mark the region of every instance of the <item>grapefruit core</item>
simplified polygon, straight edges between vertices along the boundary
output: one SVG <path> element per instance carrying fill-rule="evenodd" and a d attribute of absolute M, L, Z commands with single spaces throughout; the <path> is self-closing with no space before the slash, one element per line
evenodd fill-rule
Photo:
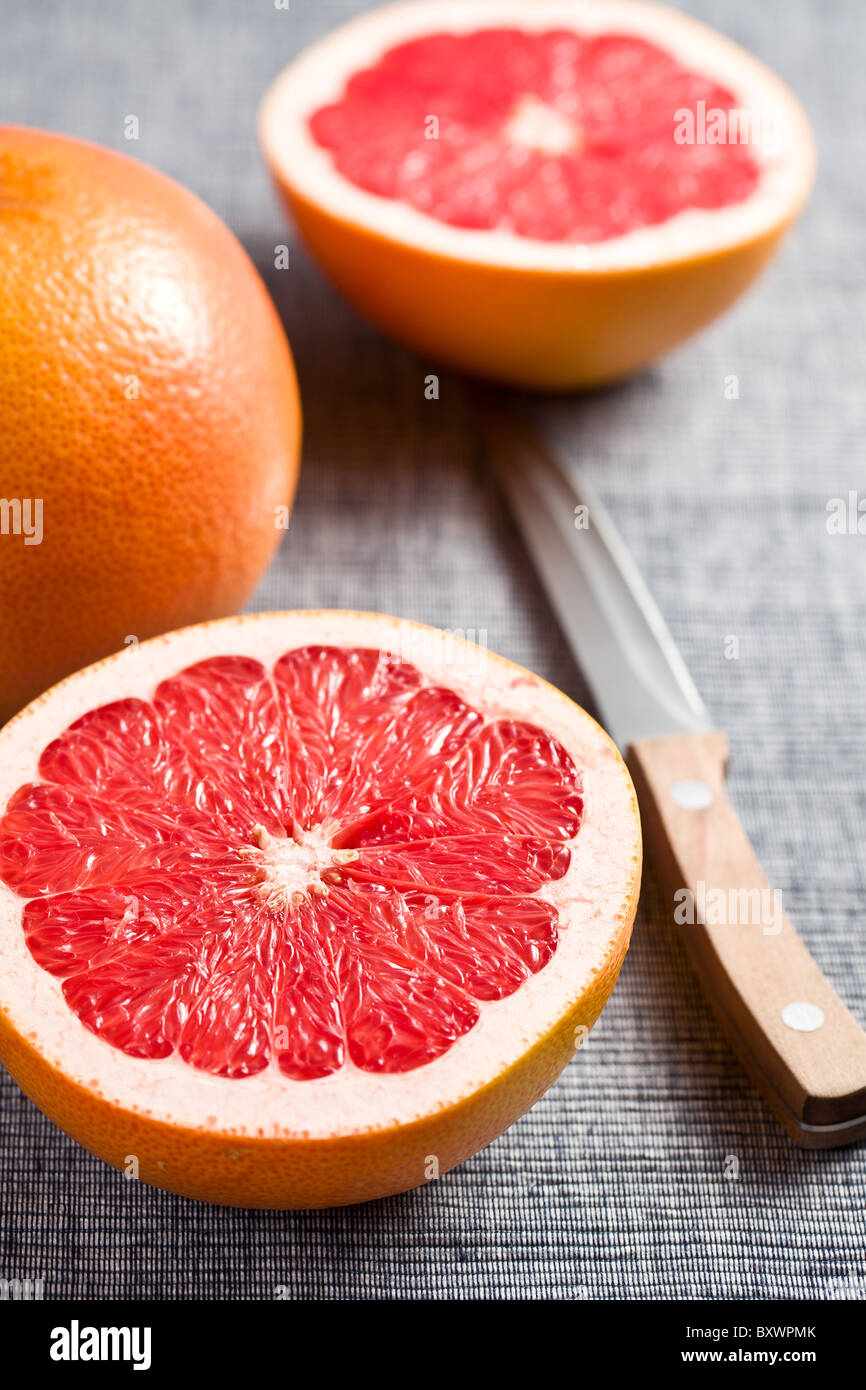
<path fill-rule="evenodd" d="M 43 1112 L 93 1152 L 120 1168 L 136 1157 L 142 1179 L 188 1196 L 239 1206 L 314 1207 L 366 1200 L 416 1186 L 483 1147 L 533 1104 L 566 1064 L 610 993 L 626 951 L 639 889 L 641 846 L 635 795 L 619 753 L 595 722 L 562 694 L 522 668 L 435 630 L 375 614 L 306 612 L 246 616 L 183 629 L 87 668 L 36 700 L 0 732 L 0 1058 Z"/>
<path fill-rule="evenodd" d="M 264 98 L 259 123 L 261 145 L 276 182 L 314 256 L 357 307 L 402 341 L 469 371 L 527 387 L 566 388 L 610 382 L 648 363 L 724 310 L 761 270 L 808 195 L 815 158 L 808 123 L 796 99 L 771 72 L 724 37 L 676 11 L 637 0 L 535 0 L 412 0 L 370 11 L 321 40 L 282 71 Z"/>

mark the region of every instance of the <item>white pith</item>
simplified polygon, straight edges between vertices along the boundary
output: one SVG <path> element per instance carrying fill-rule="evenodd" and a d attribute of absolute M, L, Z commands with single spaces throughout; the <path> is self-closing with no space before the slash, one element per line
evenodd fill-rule
<path fill-rule="evenodd" d="M 260 890 L 267 902 L 277 908 L 284 908 L 309 896 L 328 896 L 328 873 L 360 857 L 357 850 L 336 850 L 332 847 L 330 834 L 326 828 L 317 826 L 308 831 L 297 829 L 292 839 L 273 836 L 262 826 L 255 826 L 253 836 L 260 850 L 267 877 Z"/>
<path fill-rule="evenodd" d="M 554 155 L 567 152 L 580 147 L 580 133 L 576 126 L 548 104 L 532 96 L 525 96 L 519 100 L 506 126 L 506 134 L 509 142 L 513 145 Z"/>
<path fill-rule="evenodd" d="M 441 1058 L 406 1074 L 373 1075 L 347 1064 L 331 1076 L 313 1081 L 291 1081 L 273 1065 L 257 1076 L 227 1081 L 194 1069 L 176 1056 L 156 1061 L 129 1057 L 85 1029 L 63 999 L 61 982 L 36 964 L 26 946 L 20 924 L 24 901 L 0 882 L 0 1010 L 54 1067 L 123 1110 L 228 1135 L 324 1137 L 385 1127 L 440 1110 L 494 1080 L 579 1001 L 614 949 L 632 900 L 641 851 L 631 786 L 625 767 L 609 738 L 583 710 L 535 676 L 490 653 L 429 628 L 378 615 L 332 612 L 251 615 L 202 625 L 146 642 L 84 670 L 40 697 L 0 732 L 0 811 L 20 784 L 36 779 L 40 752 L 75 719 L 93 707 L 130 695 L 149 699 L 160 680 L 207 656 L 239 654 L 256 657 L 270 669 L 282 653 L 311 642 L 387 649 L 414 663 L 430 683 L 447 685 L 491 718 L 510 716 L 538 723 L 561 741 L 582 772 L 586 808 L 566 876 L 539 891 L 559 909 L 560 943 L 551 961 L 507 999 L 480 1005 L 480 1021 Z M 308 846 L 313 857 L 325 854 L 320 843 Z"/>
<path fill-rule="evenodd" d="M 406 0 L 365 13 L 312 45 L 279 74 L 264 97 L 259 118 L 260 138 L 265 154 L 278 176 L 294 193 L 337 218 L 382 236 L 464 262 L 581 274 L 662 264 L 716 252 L 757 238 L 792 217 L 805 200 L 812 182 L 815 158 L 811 132 L 802 107 L 786 86 L 760 62 L 712 29 L 673 9 L 637 0 L 474 0 Z M 463 230 L 427 216 L 408 205 L 368 193 L 348 181 L 335 168 L 330 153 L 314 143 L 307 121 L 317 109 L 341 97 L 348 76 L 371 65 L 394 44 L 431 32 L 463 32 L 510 23 L 521 29 L 570 28 L 582 33 L 617 32 L 639 36 L 656 43 L 681 62 L 718 81 L 734 94 L 736 108 L 759 114 L 776 136 L 770 148 L 756 141 L 750 148 L 763 173 L 755 192 L 740 203 L 721 209 L 684 211 L 664 223 L 584 247 L 533 240 L 502 231 Z"/>

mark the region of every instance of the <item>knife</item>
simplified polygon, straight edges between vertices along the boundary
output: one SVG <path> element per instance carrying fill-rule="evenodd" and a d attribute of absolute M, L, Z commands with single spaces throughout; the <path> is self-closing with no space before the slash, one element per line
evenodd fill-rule
<path fill-rule="evenodd" d="M 626 758 L 637 792 L 645 838 L 697 974 L 742 1065 L 792 1139 L 805 1148 L 834 1148 L 866 1137 L 866 1035 L 822 974 L 770 889 L 724 789 L 729 743 L 713 724 L 660 613 L 602 503 L 574 468 L 568 467 L 500 399 L 478 393 L 473 399 L 492 463 L 568 643 L 591 688 L 606 727 Z"/>

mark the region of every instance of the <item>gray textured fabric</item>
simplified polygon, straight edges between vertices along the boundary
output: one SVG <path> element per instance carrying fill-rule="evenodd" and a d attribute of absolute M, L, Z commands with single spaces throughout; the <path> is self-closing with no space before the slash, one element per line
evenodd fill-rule
<path fill-rule="evenodd" d="M 257 1214 L 210 1209 L 127 1183 L 57 1132 L 4 1076 L 2 1102 L 3 1277 L 44 1277 L 47 1297 L 268 1298 L 283 1284 L 298 1296 L 335 1297 L 863 1297 L 865 1148 L 803 1154 L 780 1132 L 721 1041 L 648 876 L 634 943 L 615 993 L 588 1045 L 534 1110 L 488 1150 L 429 1188 L 369 1207 L 318 1214 Z M 802 94 L 816 126 L 823 160 L 814 200 L 776 265 L 746 300 L 702 337 L 632 383 L 587 398 L 532 402 L 544 428 L 579 459 L 611 508 L 667 618 L 703 694 L 733 741 L 730 790 L 768 872 L 811 948 L 859 1019 L 866 1019 L 865 859 L 866 537 L 827 535 L 826 499 L 866 488 L 862 455 L 863 391 L 864 15 L 861 0 L 690 0 L 689 7 L 760 54 Z M 363 5 L 299 0 L 282 12 L 269 1 L 117 0 L 2 0 L 0 75 L 4 119 L 52 127 L 128 150 L 193 186 L 241 234 L 269 281 L 296 351 L 306 410 L 305 466 L 292 527 L 279 559 L 256 596 L 255 607 L 364 606 L 451 627 L 483 629 L 490 647 L 536 670 L 580 700 L 586 694 L 468 427 L 459 380 L 444 374 L 439 402 L 423 399 L 424 363 L 388 343 L 353 316 L 298 250 L 289 273 L 272 271 L 274 245 L 289 238 L 254 145 L 254 106 L 267 80 L 297 48 Z M 142 138 L 131 147 L 122 138 L 126 115 L 139 115 Z M 725 659 L 726 636 L 739 637 L 740 659 Z M 739 400 L 724 399 L 728 375 L 739 377 Z M 728 1155 L 739 1157 L 739 1179 L 725 1178 Z"/>

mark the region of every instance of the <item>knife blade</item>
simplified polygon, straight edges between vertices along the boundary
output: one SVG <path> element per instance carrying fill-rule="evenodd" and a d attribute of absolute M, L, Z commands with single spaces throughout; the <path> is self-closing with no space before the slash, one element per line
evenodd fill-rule
<path fill-rule="evenodd" d="M 744 1068 L 791 1137 L 804 1148 L 832 1147 L 866 1138 L 866 1036 L 811 957 L 763 875 L 724 789 L 729 744 L 715 728 L 667 627 L 607 511 L 590 486 L 497 397 L 478 391 L 473 400 L 490 459 L 567 641 L 588 681 L 605 726 L 624 753 L 635 784 L 646 839 L 698 976 Z"/>
<path fill-rule="evenodd" d="M 530 435 L 526 426 L 516 419 L 509 422 L 510 443 L 494 452 L 498 475 L 571 649 L 581 653 L 580 666 L 604 715 L 605 728 L 623 749 L 638 737 L 710 729 L 710 718 L 658 609 L 605 508 L 585 480 L 566 470 L 553 453 Z"/>

